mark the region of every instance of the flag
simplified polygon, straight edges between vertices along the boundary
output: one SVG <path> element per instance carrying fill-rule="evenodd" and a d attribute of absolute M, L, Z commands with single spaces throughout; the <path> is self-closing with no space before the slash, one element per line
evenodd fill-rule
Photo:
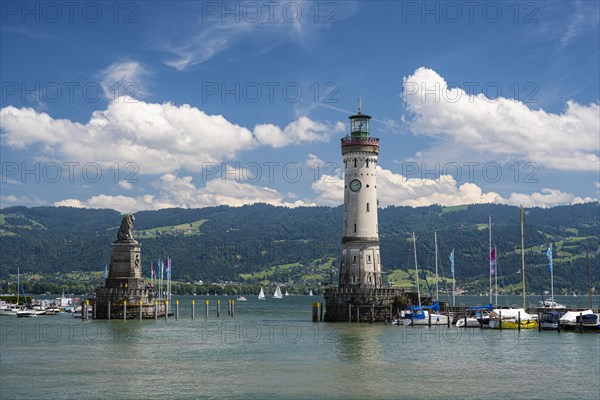
<path fill-rule="evenodd" d="M 160 278 L 162 281 L 164 274 L 164 262 L 161 262 L 159 258 L 160 268 Z"/>
<path fill-rule="evenodd" d="M 449 257 L 451 264 L 451 271 L 453 279 L 454 279 L 455 272 L 454 267 L 454 249 L 453 249 L 449 256 Z"/>
<path fill-rule="evenodd" d="M 546 253 L 546 255 L 548 259 L 549 264 L 548 265 L 548 270 L 551 274 L 552 272 L 553 265 L 552 256 L 552 245 L 550 245 L 547 250 Z"/>
<path fill-rule="evenodd" d="M 151 279 L 154 279 L 154 272 L 155 274 L 153 264 L 151 261 Z"/>
<path fill-rule="evenodd" d="M 107 265 L 108 264 L 105 264 L 104 273 L 104 279 L 107 279 L 108 274 Z"/>
<path fill-rule="evenodd" d="M 171 273 L 172 263 L 170 259 L 171 258 L 167 258 L 166 262 L 167 262 L 166 270 L 167 274 L 167 279 L 170 280 L 171 278 Z"/>
<path fill-rule="evenodd" d="M 496 248 L 494 248 L 491 252 L 489 257 L 490 265 L 490 273 L 491 275 L 495 275 L 496 273 Z"/>

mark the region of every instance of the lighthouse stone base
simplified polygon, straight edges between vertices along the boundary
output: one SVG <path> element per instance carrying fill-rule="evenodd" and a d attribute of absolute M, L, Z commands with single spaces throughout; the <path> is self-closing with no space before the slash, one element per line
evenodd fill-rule
<path fill-rule="evenodd" d="M 324 320 L 327 322 L 380 322 L 391 321 L 394 314 L 398 312 L 397 302 L 399 297 L 406 293 L 401 289 L 381 288 L 337 288 L 327 290 L 324 295 L 326 304 Z"/>

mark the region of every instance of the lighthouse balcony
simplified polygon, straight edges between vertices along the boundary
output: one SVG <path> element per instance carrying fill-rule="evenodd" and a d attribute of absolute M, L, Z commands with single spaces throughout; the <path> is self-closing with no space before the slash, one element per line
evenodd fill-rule
<path fill-rule="evenodd" d="M 365 137 L 359 138 L 361 137 L 355 137 L 349 136 L 341 139 L 341 143 L 342 147 L 351 146 L 375 146 L 379 147 L 379 138 Z"/>

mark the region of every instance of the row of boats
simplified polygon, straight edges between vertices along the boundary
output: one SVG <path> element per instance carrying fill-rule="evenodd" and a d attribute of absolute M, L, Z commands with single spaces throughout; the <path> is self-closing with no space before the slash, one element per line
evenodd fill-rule
<path fill-rule="evenodd" d="M 595 314 L 591 309 L 582 311 L 546 310 L 540 315 L 530 314 L 523 308 L 494 308 L 490 305 L 466 308 L 467 314 L 462 318 L 458 318 L 455 323 L 456 327 L 472 327 L 498 329 L 524 329 L 561 330 L 583 331 L 600 332 L 600 314 Z M 393 325 L 449 325 L 449 320 L 452 316 L 438 313 L 438 302 L 431 306 L 412 306 L 401 313 L 400 317 L 393 321 Z"/>

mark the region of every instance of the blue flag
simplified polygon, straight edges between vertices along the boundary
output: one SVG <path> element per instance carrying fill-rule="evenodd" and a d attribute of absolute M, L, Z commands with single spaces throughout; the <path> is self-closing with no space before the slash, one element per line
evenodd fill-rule
<path fill-rule="evenodd" d="M 548 259 L 549 264 L 548 265 L 548 270 L 551 274 L 552 272 L 553 265 L 552 258 L 552 245 L 550 245 L 547 250 L 546 253 L 546 255 Z"/>
<path fill-rule="evenodd" d="M 454 268 L 454 249 L 453 249 L 449 256 L 449 257 L 451 264 L 451 271 L 453 279 L 454 279 L 454 273 L 455 275 Z"/>
<path fill-rule="evenodd" d="M 107 265 L 108 264 L 105 264 L 104 273 L 104 279 L 107 279 L 108 274 Z"/>

